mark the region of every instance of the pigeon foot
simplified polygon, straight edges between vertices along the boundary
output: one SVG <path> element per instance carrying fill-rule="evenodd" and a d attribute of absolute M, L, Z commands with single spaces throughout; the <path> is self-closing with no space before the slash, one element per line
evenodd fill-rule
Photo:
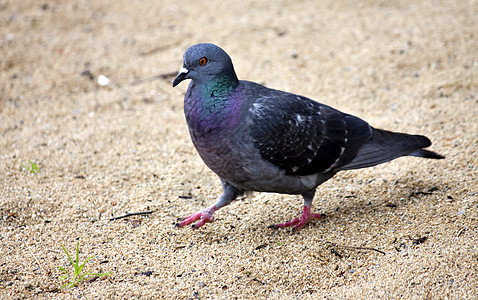
<path fill-rule="evenodd" d="M 217 210 L 215 206 L 200 211 L 190 215 L 184 218 L 181 218 L 178 220 L 182 222 L 175 224 L 177 225 L 175 226 L 180 228 L 190 224 L 196 221 L 199 221 L 191 226 L 194 230 L 202 226 L 207 222 L 211 222 L 213 219 L 213 213 Z"/>
<path fill-rule="evenodd" d="M 311 213 L 311 207 L 309 206 L 304 206 L 303 211 L 301 216 L 293 219 L 287 222 L 269 226 L 269 228 L 274 228 L 295 227 L 292 229 L 296 230 L 299 229 L 305 225 L 309 219 L 319 219 L 325 217 L 325 215 L 323 214 L 315 213 Z"/>

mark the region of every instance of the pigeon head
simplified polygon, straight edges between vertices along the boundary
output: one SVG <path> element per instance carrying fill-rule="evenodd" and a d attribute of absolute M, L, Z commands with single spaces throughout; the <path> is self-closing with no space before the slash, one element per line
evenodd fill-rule
<path fill-rule="evenodd" d="M 227 53 L 219 47 L 213 44 L 205 43 L 201 43 L 192 46 L 185 51 L 183 58 L 183 66 L 176 77 L 173 82 L 173 88 L 185 79 L 191 79 L 196 84 L 206 84 L 211 82 L 218 78 L 226 79 L 231 82 L 232 85 L 237 85 L 238 80 L 233 67 L 231 59 Z"/>

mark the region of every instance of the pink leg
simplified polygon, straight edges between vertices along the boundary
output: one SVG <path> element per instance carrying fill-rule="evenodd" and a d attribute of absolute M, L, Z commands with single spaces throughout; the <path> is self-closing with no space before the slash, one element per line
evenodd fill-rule
<path fill-rule="evenodd" d="M 192 228 L 195 229 L 199 228 L 207 222 L 209 222 L 213 220 L 213 213 L 218 209 L 215 204 L 213 206 L 195 213 L 184 218 L 180 218 L 181 222 L 175 225 L 178 227 L 182 227 L 190 224 L 198 220 L 199 220 L 197 223 L 192 225 Z"/>
<path fill-rule="evenodd" d="M 322 214 L 315 213 L 311 213 L 311 206 L 308 206 L 304 205 L 302 215 L 287 222 L 269 226 L 269 228 L 281 228 L 294 226 L 294 229 L 298 229 L 302 227 L 306 224 L 309 219 L 313 218 L 318 219 L 324 217 L 324 215 Z"/>
<path fill-rule="evenodd" d="M 221 180 L 223 187 L 223 193 L 217 202 L 217 203 L 205 209 L 183 218 L 177 219 L 182 222 L 176 224 L 176 227 L 182 227 L 190 224 L 194 222 L 199 221 L 191 226 L 194 230 L 202 226 L 207 222 L 212 221 L 214 212 L 223 207 L 228 205 L 240 195 L 244 194 L 244 191 L 234 187 L 227 182 L 221 178 Z"/>

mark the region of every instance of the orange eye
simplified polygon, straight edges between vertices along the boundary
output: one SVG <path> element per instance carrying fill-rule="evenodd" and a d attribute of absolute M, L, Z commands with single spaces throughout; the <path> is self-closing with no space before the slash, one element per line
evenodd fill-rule
<path fill-rule="evenodd" d="M 199 61 L 199 64 L 202 66 L 206 64 L 208 60 L 206 57 L 202 57 Z"/>

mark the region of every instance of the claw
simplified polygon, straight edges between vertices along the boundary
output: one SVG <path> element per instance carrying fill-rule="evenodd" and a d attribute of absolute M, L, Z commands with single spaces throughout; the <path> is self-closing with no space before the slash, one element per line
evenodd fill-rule
<path fill-rule="evenodd" d="M 191 226 L 194 230 L 202 226 L 207 222 L 209 222 L 213 220 L 213 216 L 212 215 L 216 209 L 214 206 L 209 208 L 195 213 L 184 218 L 178 218 L 178 221 L 182 221 L 174 226 L 180 228 L 190 224 L 194 222 L 199 221 Z"/>
<path fill-rule="evenodd" d="M 305 225 L 309 219 L 319 219 L 325 216 L 326 215 L 315 213 L 311 213 L 311 207 L 309 206 L 304 206 L 303 211 L 301 216 L 293 219 L 287 222 L 268 226 L 268 228 L 275 228 L 273 229 L 280 228 L 289 227 L 293 226 L 294 231 L 295 230 L 299 229 Z"/>

